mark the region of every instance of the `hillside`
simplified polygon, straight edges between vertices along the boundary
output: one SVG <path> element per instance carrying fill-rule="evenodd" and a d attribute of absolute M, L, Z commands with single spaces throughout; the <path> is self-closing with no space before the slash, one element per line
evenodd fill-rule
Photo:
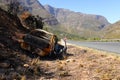
<path fill-rule="evenodd" d="M 84 14 L 85 13 L 76 12 L 65 9 L 59 8 L 55 8 L 49 5 L 46 5 L 44 6 L 47 11 L 51 14 L 55 16 L 62 25 L 66 27 L 65 28 L 68 30 L 66 31 L 73 32 L 74 32 L 81 35 L 86 36 L 90 36 L 90 34 L 94 36 L 95 36 L 95 33 L 97 36 L 97 32 L 104 28 L 106 26 L 110 24 L 106 19 L 106 18 L 100 15 Z"/>
<path fill-rule="evenodd" d="M 31 54 L 31 58 L 29 57 L 30 55 L 28 56 L 27 57 L 28 53 L 29 52 L 24 51 L 20 48 L 19 43 L 15 40 L 13 39 L 16 38 L 15 33 L 15 32 L 22 33 L 30 32 L 24 28 L 20 22 L 19 18 L 16 16 L 9 14 L 1 9 L 0 10 L 0 80 L 11 80 L 15 79 L 19 80 L 23 77 L 21 76 L 24 75 L 24 77 L 27 72 L 26 73 L 25 68 L 26 70 L 28 69 L 23 66 L 23 65 L 30 62 L 28 61 L 35 57 L 33 57 Z M 28 75 L 30 74 L 26 75 L 26 76 L 30 76 Z"/>
<path fill-rule="evenodd" d="M 73 35 L 82 37 L 86 38 L 93 37 L 100 37 L 101 35 L 101 31 L 105 26 L 109 25 L 109 22 L 102 16 L 98 15 L 86 14 L 78 12 L 71 11 L 66 9 L 56 8 L 52 7 L 48 5 L 43 6 L 38 0 L 1 0 L 0 2 L 0 6 L 5 9 L 7 10 L 7 8 L 8 4 L 12 1 L 18 1 L 22 7 L 22 11 L 26 11 L 26 10 L 30 12 L 32 14 L 36 16 L 37 15 L 38 15 L 44 19 L 43 21 L 48 24 L 52 26 L 52 27 L 55 26 L 54 28 L 58 31 L 61 32 L 60 34 L 64 33 L 65 31 L 65 33 Z"/>
<path fill-rule="evenodd" d="M 18 39 L 17 41 L 18 37 L 16 34 L 17 33 L 25 34 L 31 32 L 23 26 L 19 19 L 16 15 L 9 14 L 9 13 L 1 9 L 0 10 L 0 80 L 90 80 L 88 79 L 97 80 L 119 80 L 120 78 L 120 72 L 119 68 L 120 64 L 120 59 L 119 55 L 108 54 L 108 53 L 100 51 L 96 51 L 92 49 L 80 47 L 73 45 L 67 44 L 68 47 L 66 57 L 64 60 L 59 60 L 59 57 L 55 58 L 51 57 L 47 57 L 43 58 L 34 53 L 33 53 L 30 51 L 21 49 Z"/>
<path fill-rule="evenodd" d="M 38 0 L 0 0 L 0 5 L 3 9 L 7 9 L 8 4 L 10 4 L 12 2 L 19 2 L 20 4 L 20 8 L 22 5 L 22 11 L 26 11 L 26 10 L 30 12 L 32 14 L 36 16 L 37 15 L 38 15 L 44 19 L 44 21 L 51 25 L 55 25 L 59 23 L 58 22 L 56 18 L 52 15 L 48 13 L 45 9 L 40 3 Z"/>
<path fill-rule="evenodd" d="M 120 39 L 120 21 L 119 21 L 115 23 L 110 25 L 110 26 L 107 27 L 103 30 L 104 34 L 104 38 L 111 39 Z"/>
<path fill-rule="evenodd" d="M 19 37 L 22 36 L 18 34 L 27 34 L 31 31 L 30 30 L 25 28 L 23 24 L 18 17 L 18 16 L 11 14 L 5 11 L 0 8 L 0 80 L 38 80 L 42 78 L 42 77 L 51 78 L 51 75 L 54 75 L 54 73 L 47 72 L 47 68 L 45 68 L 45 65 L 44 60 L 48 60 L 46 59 L 53 60 L 57 58 L 51 57 L 41 57 L 35 53 L 32 53 L 32 51 L 26 50 L 22 48 L 21 49 L 21 45 L 19 41 L 20 40 Z M 46 45 L 44 44 L 45 45 L 40 45 L 42 46 Z M 43 65 L 42 63 L 43 61 Z"/>

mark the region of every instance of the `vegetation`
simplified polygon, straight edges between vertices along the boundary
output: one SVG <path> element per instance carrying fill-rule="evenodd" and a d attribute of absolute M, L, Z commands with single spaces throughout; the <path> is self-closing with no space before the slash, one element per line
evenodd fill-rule
<path fill-rule="evenodd" d="M 68 56 L 67 60 L 62 60 L 60 61 L 56 60 L 52 60 L 50 61 L 46 60 L 42 61 L 42 58 L 38 57 L 39 56 L 31 53 L 32 52 L 22 50 L 19 46 L 19 45 L 14 39 L 15 35 L 15 31 L 16 32 L 26 33 L 21 25 L 20 27 L 20 22 L 17 16 L 15 16 L 11 18 L 12 15 L 5 12 L 0 9 L 0 34 L 0 80 L 27 80 L 27 79 L 31 80 L 38 79 L 42 80 L 49 79 L 55 78 L 59 80 L 66 80 L 73 79 L 71 80 L 80 79 L 84 79 L 88 80 L 90 79 L 107 80 L 111 80 L 116 79 L 114 80 L 119 80 L 120 78 L 119 73 L 120 75 L 119 65 L 120 67 L 120 60 L 119 56 L 115 56 L 106 54 L 101 54 L 104 52 L 97 52 L 84 48 L 86 49 L 80 48 L 82 47 L 70 46 L 69 44 L 68 49 Z M 96 41 L 101 40 L 101 39 L 97 37 L 89 38 L 81 37 L 78 35 L 77 35 L 70 33 L 65 32 L 65 29 L 64 31 L 61 29 L 55 29 L 59 27 L 52 27 L 52 28 L 49 26 L 45 26 L 44 29 L 48 31 L 52 32 L 61 38 L 66 37 L 69 39 L 76 40 L 94 40 Z M 38 19 L 36 18 L 41 19 L 37 21 L 41 21 L 42 19 L 38 17 L 37 18 L 36 17 L 29 15 L 24 19 L 32 26 L 36 26 L 34 27 L 42 28 L 43 24 L 44 23 L 40 22 L 42 24 L 39 26 L 36 25 L 40 25 L 35 21 Z M 12 8 L 10 8 L 10 13 L 14 14 L 14 9 L 12 12 Z M 30 20 L 33 20 L 33 22 L 28 21 Z"/>
<path fill-rule="evenodd" d="M 75 34 L 69 33 L 59 29 L 54 28 L 56 27 L 44 26 L 44 30 L 46 30 L 55 34 L 59 37 L 59 39 L 66 37 L 67 39 L 74 40 L 87 40 L 87 38 L 83 37 L 80 36 Z"/>
<path fill-rule="evenodd" d="M 100 33 L 99 35 L 99 31 L 100 31 L 105 27 L 108 25 L 109 25 L 109 23 L 103 16 L 97 15 L 93 15 L 81 13 L 68 10 L 64 9 L 60 9 L 52 7 L 53 6 L 46 5 L 45 7 L 48 11 L 50 13 L 55 16 L 56 16 L 56 17 L 61 25 L 63 25 L 64 30 L 66 30 L 65 32 L 73 34 L 74 33 L 78 35 L 78 34 L 82 37 L 88 38 L 89 37 L 99 37 Z"/>
<path fill-rule="evenodd" d="M 28 27 L 29 25 L 30 29 L 30 30 L 37 29 L 42 29 L 44 24 L 42 21 L 42 18 L 38 15 L 36 16 L 30 15 L 24 20 Z"/>
<path fill-rule="evenodd" d="M 79 35 L 66 32 L 64 31 L 66 30 L 62 30 L 61 27 L 57 26 L 59 27 L 55 26 L 52 26 L 52 27 L 45 24 L 44 28 L 43 29 L 53 33 L 56 34 L 59 38 L 60 39 L 65 37 L 70 40 L 84 41 L 94 41 L 107 42 L 120 42 L 120 39 L 106 39 L 108 38 L 104 39 L 103 37 L 103 39 L 99 37 L 94 37 L 90 36 L 92 37 L 87 37 L 85 36 L 83 37 Z M 59 28 L 59 29 L 56 28 L 60 27 Z"/>
<path fill-rule="evenodd" d="M 17 1 L 13 0 L 15 1 L 11 0 L 10 0 L 10 4 L 8 4 L 8 12 L 12 14 L 16 15 L 22 11 L 19 10 L 22 10 L 23 6 L 21 6 L 19 2 L 16 0 Z"/>
<path fill-rule="evenodd" d="M 111 39 L 120 39 L 120 21 L 119 21 L 115 23 L 111 25 L 110 25 L 103 30 L 104 36 L 104 38 Z"/>

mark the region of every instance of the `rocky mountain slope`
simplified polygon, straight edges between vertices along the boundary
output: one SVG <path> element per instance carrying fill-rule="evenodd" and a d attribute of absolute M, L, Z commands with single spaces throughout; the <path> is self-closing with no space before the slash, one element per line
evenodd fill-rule
<path fill-rule="evenodd" d="M 115 39 L 120 39 L 120 21 L 119 21 L 115 23 L 110 25 L 111 26 L 106 27 L 103 31 L 104 35 L 104 38 Z"/>
<path fill-rule="evenodd" d="M 40 3 L 38 0 L 0 0 L 0 6 L 4 8 L 7 7 L 8 4 L 10 4 L 10 2 L 14 2 L 18 1 L 22 7 L 24 9 L 22 10 L 27 10 L 28 11 L 34 15 L 38 15 L 44 19 L 44 21 L 51 25 L 55 25 L 59 23 L 58 22 L 56 18 L 52 15 L 48 13 L 45 9 Z"/>
<path fill-rule="evenodd" d="M 44 6 L 47 11 L 51 14 L 55 16 L 61 24 L 65 26 L 66 29 L 67 27 L 67 30 L 72 32 L 76 32 L 82 35 L 86 35 L 84 34 L 91 36 L 88 34 L 92 33 L 90 34 L 92 35 L 96 34 L 96 30 L 97 32 L 99 31 L 105 27 L 106 26 L 110 24 L 105 17 L 104 17 L 100 15 L 84 14 L 85 13 L 76 12 L 65 9 L 59 8 L 55 8 L 49 5 L 46 5 Z"/>

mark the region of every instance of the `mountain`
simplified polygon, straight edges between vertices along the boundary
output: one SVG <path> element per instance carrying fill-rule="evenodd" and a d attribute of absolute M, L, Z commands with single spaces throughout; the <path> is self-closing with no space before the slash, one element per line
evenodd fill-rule
<path fill-rule="evenodd" d="M 47 11 L 51 14 L 54 15 L 61 24 L 64 25 L 67 30 L 67 31 L 76 33 L 77 34 L 84 35 L 82 36 L 86 36 L 95 35 L 93 36 L 97 35 L 98 31 L 99 31 L 105 27 L 106 26 L 110 24 L 105 17 L 104 17 L 100 15 L 85 14 L 83 13 L 71 11 L 67 9 L 59 8 L 55 8 L 49 5 L 46 5 L 44 6 Z"/>
<path fill-rule="evenodd" d="M 57 8 L 55 8 L 51 6 L 47 5 L 43 6 L 38 0 L 0 0 L 0 7 L 1 7 L 7 10 L 8 7 L 7 7 L 10 2 L 13 1 L 13 2 L 18 1 L 22 7 L 24 11 L 25 10 L 29 11 L 32 14 L 36 16 L 37 15 L 38 15 L 44 19 L 43 21 L 50 25 L 56 25 L 60 23 L 61 24 L 56 27 L 52 27 L 55 28 L 57 30 L 62 30 L 59 32 L 65 32 L 67 33 L 80 35 L 82 37 L 97 37 L 101 36 L 101 35 L 100 31 L 110 24 L 106 19 L 106 18 L 100 15 L 85 14 L 83 13 L 71 11 L 67 9 Z"/>
<path fill-rule="evenodd" d="M 32 14 L 34 15 L 38 15 L 43 18 L 45 19 L 43 20 L 51 25 L 55 25 L 59 23 L 58 22 L 57 20 L 53 15 L 49 14 L 49 12 L 45 10 L 45 9 L 40 3 L 38 0 L 0 0 L 0 6 L 4 8 L 8 6 L 7 5 L 11 3 L 11 2 L 15 2 L 18 1 L 22 7 L 24 9 L 22 10 L 27 10 L 28 11 Z"/>
<path fill-rule="evenodd" d="M 104 33 L 104 38 L 111 39 L 120 39 L 120 21 L 115 22 L 117 23 L 112 24 L 104 29 L 103 31 Z"/>

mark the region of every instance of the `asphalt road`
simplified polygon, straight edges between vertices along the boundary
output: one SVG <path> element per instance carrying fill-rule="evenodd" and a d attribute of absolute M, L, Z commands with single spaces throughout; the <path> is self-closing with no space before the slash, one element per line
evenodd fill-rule
<path fill-rule="evenodd" d="M 110 52 L 119 53 L 120 55 L 120 42 L 86 42 L 72 41 L 68 41 L 68 43 L 75 44 L 75 45 L 87 47 L 96 49 Z"/>

